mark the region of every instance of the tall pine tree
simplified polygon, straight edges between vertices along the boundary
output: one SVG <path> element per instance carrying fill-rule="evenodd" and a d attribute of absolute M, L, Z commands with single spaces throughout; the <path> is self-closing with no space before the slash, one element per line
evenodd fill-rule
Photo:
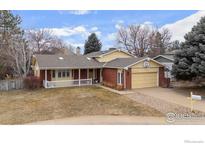
<path fill-rule="evenodd" d="M 178 79 L 186 80 L 190 80 L 194 78 L 201 78 L 205 77 L 205 17 L 202 17 L 200 21 L 197 24 L 197 25 L 192 28 L 191 32 L 187 33 L 184 38 L 185 38 L 185 43 L 184 41 L 181 45 L 181 51 L 175 54 L 175 59 L 173 67 L 172 74 Z"/>
<path fill-rule="evenodd" d="M 92 52 L 96 52 L 101 50 L 102 45 L 100 41 L 97 37 L 95 33 L 93 33 L 88 37 L 88 41 L 87 39 L 84 46 L 84 54 L 87 54 Z"/>
<path fill-rule="evenodd" d="M 191 68 L 192 72 L 196 74 L 197 78 L 204 78 L 205 76 L 205 17 L 203 17 L 197 25 L 193 27 L 192 31 L 189 37 L 191 37 L 190 39 L 192 42 L 192 49 L 195 54 L 193 58 L 194 63 L 193 63 Z"/>

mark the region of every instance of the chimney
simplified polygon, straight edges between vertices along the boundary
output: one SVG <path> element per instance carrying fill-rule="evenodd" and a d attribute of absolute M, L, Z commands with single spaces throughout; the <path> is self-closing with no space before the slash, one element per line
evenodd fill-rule
<path fill-rule="evenodd" d="M 118 49 L 113 47 L 108 49 L 111 51 L 114 50 Z"/>
<path fill-rule="evenodd" d="M 78 46 L 76 49 L 76 55 L 81 55 L 81 48 Z"/>

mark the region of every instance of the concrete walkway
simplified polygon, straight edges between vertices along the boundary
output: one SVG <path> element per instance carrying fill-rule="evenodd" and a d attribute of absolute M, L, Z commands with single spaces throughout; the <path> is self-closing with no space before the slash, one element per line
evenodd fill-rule
<path fill-rule="evenodd" d="M 102 85 L 95 85 L 101 88 L 105 89 L 114 93 L 122 95 L 131 94 L 136 93 L 134 91 L 130 90 L 123 90 L 121 91 L 110 88 Z"/>
<path fill-rule="evenodd" d="M 205 119 L 195 120 L 188 120 L 190 119 L 182 120 L 177 120 L 177 119 L 172 122 L 168 122 L 167 119 L 167 117 L 152 117 L 132 116 L 105 116 L 101 115 L 103 116 L 91 116 L 73 117 L 69 118 L 59 119 L 44 121 L 37 122 L 26 124 L 29 125 L 180 125 L 190 125 L 188 124 L 200 125 L 205 124 Z"/>

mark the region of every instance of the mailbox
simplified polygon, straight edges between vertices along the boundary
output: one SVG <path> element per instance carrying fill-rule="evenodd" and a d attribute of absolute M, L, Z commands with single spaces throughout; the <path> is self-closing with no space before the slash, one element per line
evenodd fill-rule
<path fill-rule="evenodd" d="M 191 99 L 194 100 L 201 101 L 202 99 L 203 98 L 199 95 L 191 95 Z"/>

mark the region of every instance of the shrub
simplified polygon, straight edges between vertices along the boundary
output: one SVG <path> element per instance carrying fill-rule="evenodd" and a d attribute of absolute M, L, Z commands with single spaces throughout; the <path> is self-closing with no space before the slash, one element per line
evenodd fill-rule
<path fill-rule="evenodd" d="M 41 82 L 40 78 L 33 76 L 29 76 L 25 78 L 24 79 L 24 87 L 27 89 L 36 89 L 41 87 Z"/>

